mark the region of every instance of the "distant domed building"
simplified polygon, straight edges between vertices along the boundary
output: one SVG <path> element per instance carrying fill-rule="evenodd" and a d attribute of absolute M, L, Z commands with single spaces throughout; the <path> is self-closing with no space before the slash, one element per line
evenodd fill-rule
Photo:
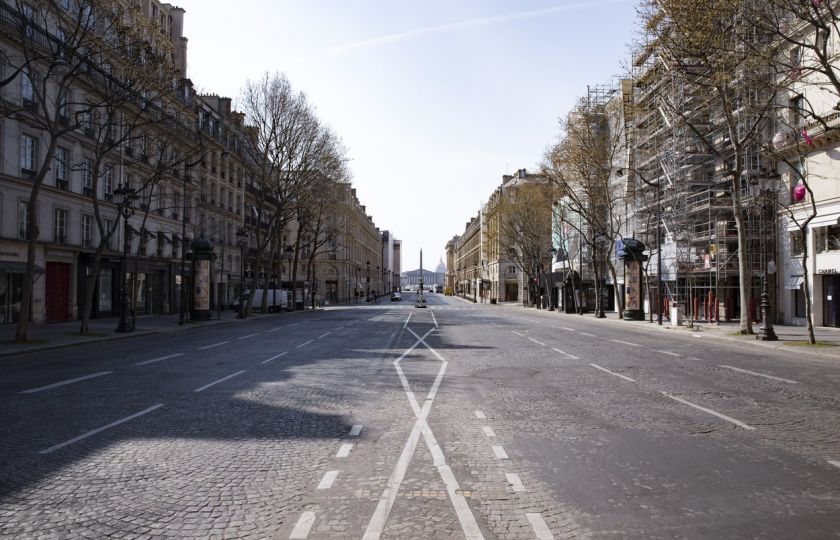
<path fill-rule="evenodd" d="M 435 271 L 436 274 L 445 274 L 446 270 L 446 266 L 442 258 L 443 257 L 441 257 Z"/>

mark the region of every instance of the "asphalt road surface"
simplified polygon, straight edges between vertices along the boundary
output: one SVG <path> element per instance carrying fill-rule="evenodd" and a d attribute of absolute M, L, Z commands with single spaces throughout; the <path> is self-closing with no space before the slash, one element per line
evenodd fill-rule
<path fill-rule="evenodd" d="M 0 537 L 7 538 L 565 538 L 839 538 L 840 530 L 840 364 L 773 350 L 622 327 L 619 323 L 506 306 L 480 305 L 429 294 L 428 309 L 413 308 L 414 294 L 405 294 L 402 302 L 342 307 L 2 359 L 0 386 Z"/>

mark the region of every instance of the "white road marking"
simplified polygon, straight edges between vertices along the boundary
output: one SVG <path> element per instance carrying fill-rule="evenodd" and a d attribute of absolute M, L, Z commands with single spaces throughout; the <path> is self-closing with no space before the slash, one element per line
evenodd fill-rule
<path fill-rule="evenodd" d="M 680 354 L 664 350 L 654 350 L 654 352 L 656 352 L 668 355 L 675 357 L 681 357 L 681 355 Z"/>
<path fill-rule="evenodd" d="M 319 336 L 318 337 L 317 339 L 324 339 L 322 338 L 326 337 L 332 333 L 332 331 L 329 331 Z"/>
<path fill-rule="evenodd" d="M 240 371 L 232 374 L 210 383 L 193 391 L 196 392 L 200 392 L 205 390 L 208 388 L 237 376 L 245 372 L 245 369 Z"/>
<path fill-rule="evenodd" d="M 281 327 L 277 327 L 266 331 L 266 333 L 270 333 L 278 331 L 284 328 L 282 325 Z"/>
<path fill-rule="evenodd" d="M 513 331 L 511 332 L 519 336 L 523 336 L 525 335 L 521 333 L 516 331 Z"/>
<path fill-rule="evenodd" d="M 261 362 L 261 364 L 266 364 L 270 362 L 287 354 L 288 354 L 288 351 L 283 351 L 285 352 L 280 353 Z"/>
<path fill-rule="evenodd" d="M 67 380 L 60 381 L 52 384 L 35 388 L 19 391 L 20 394 L 31 394 L 67 385 L 86 380 L 106 375 L 112 374 L 114 371 L 103 371 Z"/>
<path fill-rule="evenodd" d="M 316 517 L 314 512 L 310 511 L 303 512 L 289 537 L 291 539 L 304 539 L 308 538 L 309 533 L 314 523 Z"/>
<path fill-rule="evenodd" d="M 293 322 L 295 323 L 291 323 L 285 326 L 291 327 L 289 326 L 294 326 L 300 324 L 297 322 Z"/>
<path fill-rule="evenodd" d="M 553 348 L 554 351 L 571 359 L 575 359 L 574 360 L 580 359 L 578 357 L 562 351 L 556 348 Z"/>
<path fill-rule="evenodd" d="M 545 346 L 545 343 L 543 343 L 535 339 L 529 337 L 528 339 L 531 341 L 536 343 L 542 346 Z"/>
<path fill-rule="evenodd" d="M 325 490 L 331 488 L 339 473 L 339 470 L 330 470 L 325 473 L 321 480 L 316 489 L 319 490 Z"/>
<path fill-rule="evenodd" d="M 596 335 L 584 332 L 581 331 L 580 334 L 588 337 L 592 337 L 594 338 L 599 336 L 596 336 Z"/>
<path fill-rule="evenodd" d="M 838 461 L 828 460 L 828 463 L 836 467 L 840 468 L 840 461 Z"/>
<path fill-rule="evenodd" d="M 733 418 L 710 409 L 706 408 L 683 399 L 664 392 L 659 392 L 663 395 L 669 398 L 690 406 L 694 408 L 708 413 L 732 423 L 747 430 L 754 430 L 755 428 Z"/>
<path fill-rule="evenodd" d="M 475 417 L 482 420 L 486 419 L 486 414 L 481 411 L 474 411 Z"/>
<path fill-rule="evenodd" d="M 433 309 L 429 309 L 429 311 L 432 317 L 436 328 L 439 328 L 439 326 L 436 320 L 436 318 L 434 314 L 434 310 Z"/>
<path fill-rule="evenodd" d="M 510 473 L 505 473 L 505 476 L 508 482 L 511 486 L 514 492 L 524 492 L 525 488 L 518 474 Z"/>
<path fill-rule="evenodd" d="M 617 373 L 605 368 L 593 363 L 590 363 L 591 366 L 604 372 L 631 382 L 638 382 L 633 379 Z"/>
<path fill-rule="evenodd" d="M 298 349 L 308 345 L 312 343 L 313 341 L 314 340 L 309 340 L 297 346 Z"/>
<path fill-rule="evenodd" d="M 246 335 L 238 338 L 236 339 L 242 340 L 251 338 L 260 335 L 257 333 L 252 334 Z"/>
<path fill-rule="evenodd" d="M 572 328 L 566 327 L 559 327 L 560 329 L 572 332 L 575 332 L 576 330 Z"/>
<path fill-rule="evenodd" d="M 363 428 L 363 425 L 353 425 L 349 433 L 350 438 L 351 437 L 358 437 L 361 432 Z"/>
<path fill-rule="evenodd" d="M 38 452 L 40 454 L 49 454 L 59 449 L 99 433 L 103 431 L 119 425 L 161 408 L 164 404 L 157 404 L 155 405 L 136 413 L 96 429 L 87 432 L 71 439 Z"/>
<path fill-rule="evenodd" d="M 538 540 L 549 540 L 554 539 L 554 535 L 550 531 L 547 525 L 539 513 L 526 513 L 526 517 L 530 523 Z"/>
<path fill-rule="evenodd" d="M 739 368 L 727 365 L 719 365 L 718 367 L 724 368 L 743 373 L 757 376 L 772 380 L 783 382 L 790 384 L 799 384 L 797 381 L 780 377 L 765 374 L 757 372 Z"/>
<path fill-rule="evenodd" d="M 173 358 L 183 356 L 184 353 L 175 353 L 169 355 L 163 356 L 140 362 L 133 364 L 136 366 L 142 366 Z"/>
<path fill-rule="evenodd" d="M 502 446 L 498 445 L 493 445 L 492 448 L 495 455 L 497 459 L 509 459 L 508 455 Z"/>
<path fill-rule="evenodd" d="M 484 434 L 488 437 L 495 437 L 495 434 L 492 428 L 488 426 L 483 426 L 482 428 L 484 432 Z"/>
<path fill-rule="evenodd" d="M 610 339 L 610 341 L 621 344 L 628 345 L 628 346 L 641 347 L 641 345 L 635 343 L 614 339 Z"/>
<path fill-rule="evenodd" d="M 343 458 L 348 457 L 354 445 L 351 443 L 342 444 L 336 455 L 337 458 Z"/>
<path fill-rule="evenodd" d="M 199 347 L 198 350 L 206 350 L 229 343 L 231 342 L 229 341 L 224 341 L 222 342 L 221 342 L 202 347 Z"/>

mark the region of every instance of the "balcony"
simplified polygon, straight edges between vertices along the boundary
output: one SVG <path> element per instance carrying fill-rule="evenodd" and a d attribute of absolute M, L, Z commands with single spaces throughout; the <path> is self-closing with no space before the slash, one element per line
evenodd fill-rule
<path fill-rule="evenodd" d="M 55 181 L 55 186 L 56 188 L 64 191 L 68 191 L 69 187 L 69 184 L 67 180 L 57 179 Z"/>
<path fill-rule="evenodd" d="M 21 179 L 29 181 L 34 181 L 35 179 L 35 171 L 29 169 L 23 168 L 21 170 Z"/>
<path fill-rule="evenodd" d="M 39 109 L 37 102 L 24 98 L 22 101 L 22 107 L 24 110 L 33 114 L 37 114 Z"/>
<path fill-rule="evenodd" d="M 83 195 L 87 197 L 93 197 L 93 189 L 90 187 L 83 187 Z"/>

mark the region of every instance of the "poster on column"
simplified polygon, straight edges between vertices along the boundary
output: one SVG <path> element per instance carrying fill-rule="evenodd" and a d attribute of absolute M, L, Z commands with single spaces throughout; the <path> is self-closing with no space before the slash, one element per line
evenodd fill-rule
<path fill-rule="evenodd" d="M 210 260 L 199 260 L 194 263 L 196 271 L 194 293 L 194 309 L 198 311 L 210 309 L 209 295 L 210 269 Z"/>
<path fill-rule="evenodd" d="M 638 261 L 629 261 L 626 267 L 626 284 L 625 289 L 626 309 L 631 310 L 636 310 L 640 309 L 641 303 L 641 285 L 640 266 Z"/>

